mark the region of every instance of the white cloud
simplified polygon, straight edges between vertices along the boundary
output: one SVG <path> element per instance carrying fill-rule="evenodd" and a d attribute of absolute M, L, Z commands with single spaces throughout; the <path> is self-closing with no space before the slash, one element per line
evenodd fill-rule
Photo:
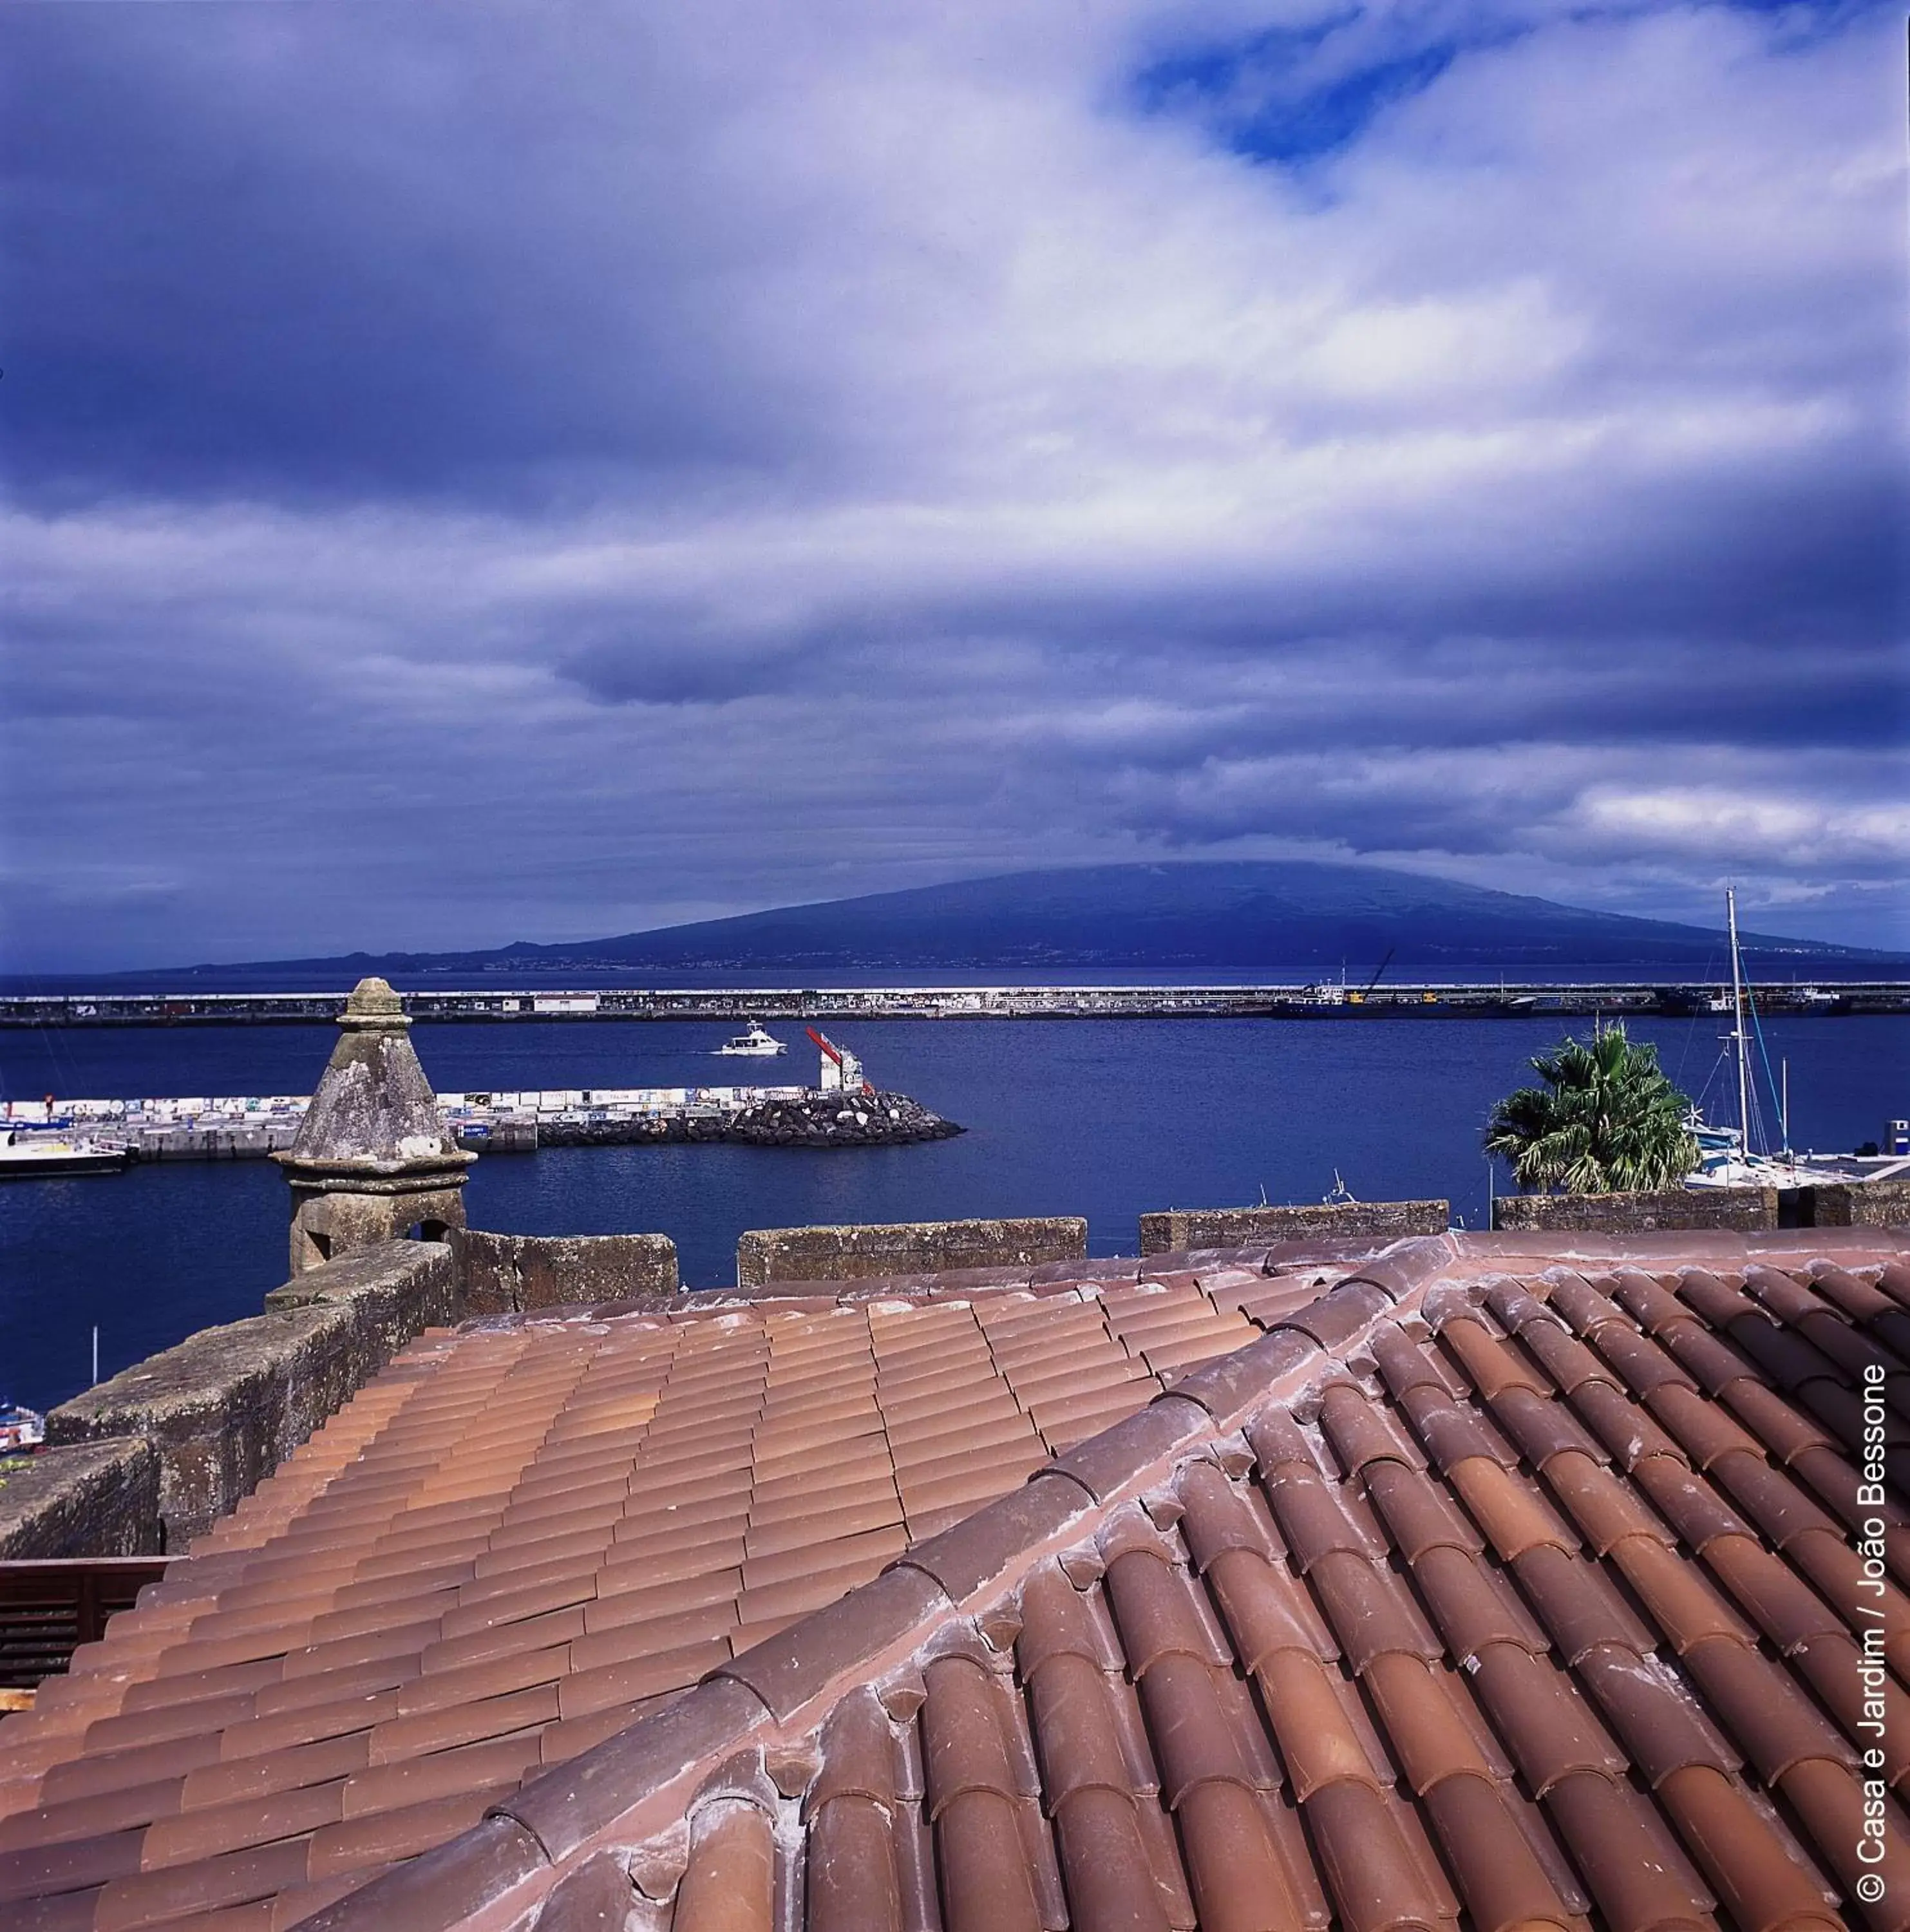
<path fill-rule="evenodd" d="M 1910 868 L 1910 804 L 1831 801 L 1798 790 L 1784 795 L 1708 786 L 1618 790 L 1600 786 L 1589 789 L 1576 800 L 1573 818 L 1591 837 L 1617 848 L 1663 856 L 1686 855 L 1712 862 L 1781 868 L 1890 864 Z"/>

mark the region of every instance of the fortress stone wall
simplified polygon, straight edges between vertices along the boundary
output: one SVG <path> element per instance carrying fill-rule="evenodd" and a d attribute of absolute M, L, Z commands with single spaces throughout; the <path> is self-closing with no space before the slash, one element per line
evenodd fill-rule
<path fill-rule="evenodd" d="M 1189 1250 L 1249 1246 L 1311 1237 L 1375 1236 L 1391 1238 L 1444 1233 L 1450 1220 L 1450 1204 L 1442 1198 L 1402 1201 L 1353 1202 L 1206 1210 L 1180 1210 L 1142 1214 L 1139 1221 L 1140 1252 L 1144 1257 Z"/>

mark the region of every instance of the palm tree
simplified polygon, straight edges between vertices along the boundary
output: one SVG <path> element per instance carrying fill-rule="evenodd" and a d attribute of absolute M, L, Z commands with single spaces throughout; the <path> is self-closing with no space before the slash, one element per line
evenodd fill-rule
<path fill-rule="evenodd" d="M 1699 1163 L 1699 1147 L 1686 1124 L 1691 1105 L 1660 1068 L 1654 1046 L 1632 1044 L 1621 1022 L 1603 1028 L 1588 1042 L 1568 1037 L 1552 1052 L 1529 1062 L 1546 1084 L 1516 1090 L 1495 1107 L 1483 1136 L 1486 1151 L 1507 1159 L 1522 1189 L 1584 1194 L 1661 1189 L 1678 1186 Z"/>

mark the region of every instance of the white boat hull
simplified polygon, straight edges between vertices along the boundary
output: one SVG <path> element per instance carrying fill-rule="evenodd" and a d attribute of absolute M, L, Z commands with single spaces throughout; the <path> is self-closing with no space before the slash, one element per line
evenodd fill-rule
<path fill-rule="evenodd" d="M 124 1149 L 98 1148 L 84 1143 L 17 1142 L 0 1146 L 0 1180 L 52 1178 L 115 1173 L 124 1170 L 130 1156 Z"/>

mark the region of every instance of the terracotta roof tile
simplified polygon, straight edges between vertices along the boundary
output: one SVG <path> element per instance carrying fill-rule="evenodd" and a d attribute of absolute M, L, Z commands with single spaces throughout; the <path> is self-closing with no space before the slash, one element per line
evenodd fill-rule
<path fill-rule="evenodd" d="M 558 1684 L 559 1713 L 564 1719 L 574 1719 L 688 1687 L 733 1654 L 729 1635 L 718 1631 L 701 1640 L 680 1643 L 671 1648 L 646 1648 L 644 1653 L 595 1665 L 579 1665 Z"/>
<path fill-rule="evenodd" d="M 638 1564 L 625 1572 L 599 1574 L 598 1596 L 583 1606 L 586 1630 L 595 1632 L 621 1624 L 661 1619 L 706 1605 L 733 1604 L 742 1588 L 741 1567 L 723 1568 L 666 1580 L 654 1580 Z"/>
<path fill-rule="evenodd" d="M 82 1799 L 96 1793 L 119 1791 L 181 1778 L 197 1768 L 217 1761 L 222 1741 L 217 1732 L 201 1732 L 192 1736 L 112 1752 L 90 1752 L 57 1760 L 46 1768 L 40 1783 L 40 1802 L 49 1806 Z"/>
<path fill-rule="evenodd" d="M 499 1738 L 550 1721 L 559 1714 L 557 1683 L 553 1682 L 411 1714 L 392 1714 L 370 1727 L 370 1759 L 374 1766 L 487 1738 Z"/>
<path fill-rule="evenodd" d="M 681 1692 L 670 1691 L 620 1706 L 611 1705 L 586 1717 L 563 1719 L 545 1726 L 537 1736 L 540 1763 L 547 1767 L 566 1762 L 608 1741 L 629 1727 L 637 1718 L 663 1706 Z"/>
<path fill-rule="evenodd" d="M 245 1849 L 299 1836 L 338 1821 L 344 1814 L 344 1782 L 289 1786 L 275 1792 L 234 1800 L 222 1806 L 199 1807 L 157 1821 L 147 1827 L 141 1850 L 141 1868 L 151 1871 L 230 1850 Z"/>
<path fill-rule="evenodd" d="M 838 1600 L 858 1583 L 871 1580 L 903 1546 L 904 1539 L 898 1535 L 887 1539 L 854 1539 L 836 1546 L 834 1558 L 820 1557 L 794 1574 L 775 1579 L 751 1588 L 747 1580 L 737 1604 L 741 1629 L 731 1641 L 742 1648 L 749 1648 L 752 1628 L 774 1622 L 780 1628 L 790 1617 L 820 1608 Z"/>
<path fill-rule="evenodd" d="M 511 1788 L 508 1786 L 463 1790 L 454 1795 L 347 1820 L 315 1833 L 309 1844 L 309 1875 L 313 1880 L 337 1877 L 409 1858 L 440 1844 L 482 1818 L 493 1802 Z"/>
<path fill-rule="evenodd" d="M 421 1672 L 435 1673 L 511 1654 L 567 1643 L 583 1634 L 586 1627 L 583 1605 L 577 1604 L 538 1612 L 526 1617 L 442 1640 L 426 1647 L 418 1658 Z"/>
<path fill-rule="evenodd" d="M 800 1552 L 824 1542 L 833 1544 L 847 1538 L 900 1528 L 903 1512 L 893 1480 L 883 1486 L 868 1486 L 857 1496 L 839 1498 L 832 1508 L 818 1504 L 803 1515 L 781 1514 L 766 1522 L 752 1522 L 746 1534 L 745 1545 L 745 1581 L 757 1580 L 764 1566 L 781 1558 L 800 1559 Z"/>
<path fill-rule="evenodd" d="M 829 1532 L 805 1544 L 745 1556 L 743 1565 L 744 1600 L 769 1587 L 830 1570 L 866 1568 L 871 1575 L 907 1544 L 898 1511 L 884 1512 L 883 1520 L 877 1528 L 858 1528 L 853 1517 L 829 1521 Z"/>
<path fill-rule="evenodd" d="M 806 1469 L 800 1475 L 759 1486 L 748 1502 L 748 1520 L 751 1528 L 777 1522 L 812 1517 L 834 1503 L 851 1508 L 887 1495 L 892 1501 L 895 1489 L 892 1464 L 885 1456 L 835 1471 L 834 1482 L 825 1480 L 826 1472 Z"/>
<path fill-rule="evenodd" d="M 0 1853 L 0 1904 L 14 1904 L 47 1894 L 82 1892 L 140 1870 L 145 1832 L 136 1827 Z"/>
<path fill-rule="evenodd" d="M 88 1796 L 65 1803 L 25 1808 L 0 1820 L 0 1854 L 27 1847 L 47 1847 L 62 1842 L 115 1833 L 172 1815 L 179 1809 L 184 1779 L 174 1778 Z"/>
<path fill-rule="evenodd" d="M 92 1922 L 100 1932 L 127 1932 L 193 1911 L 240 1904 L 272 1896 L 306 1879 L 310 1840 L 302 1838 L 197 1859 L 192 1862 L 109 1880 L 101 1890 Z"/>
<path fill-rule="evenodd" d="M 180 1804 L 187 1809 L 223 1804 L 352 1775 L 370 1762 L 370 1732 L 366 1729 L 282 1750 L 205 1766 L 187 1774 L 181 1784 Z"/>
<path fill-rule="evenodd" d="M 219 1756 L 226 1760 L 271 1754 L 363 1732 L 397 1713 L 395 1688 L 369 1694 L 345 1690 L 334 1699 L 323 1699 L 294 1711 L 259 1718 L 229 1727 L 217 1741 Z"/>
<path fill-rule="evenodd" d="M 721 1571 L 739 1570 L 745 1553 L 745 1523 L 737 1520 L 721 1526 L 675 1533 L 649 1544 L 639 1540 L 613 1546 L 594 1578 L 595 1593 L 601 1596 L 635 1586 L 655 1586 Z M 568 1601 L 591 1593 L 592 1579 L 572 1577 L 563 1594 Z"/>

